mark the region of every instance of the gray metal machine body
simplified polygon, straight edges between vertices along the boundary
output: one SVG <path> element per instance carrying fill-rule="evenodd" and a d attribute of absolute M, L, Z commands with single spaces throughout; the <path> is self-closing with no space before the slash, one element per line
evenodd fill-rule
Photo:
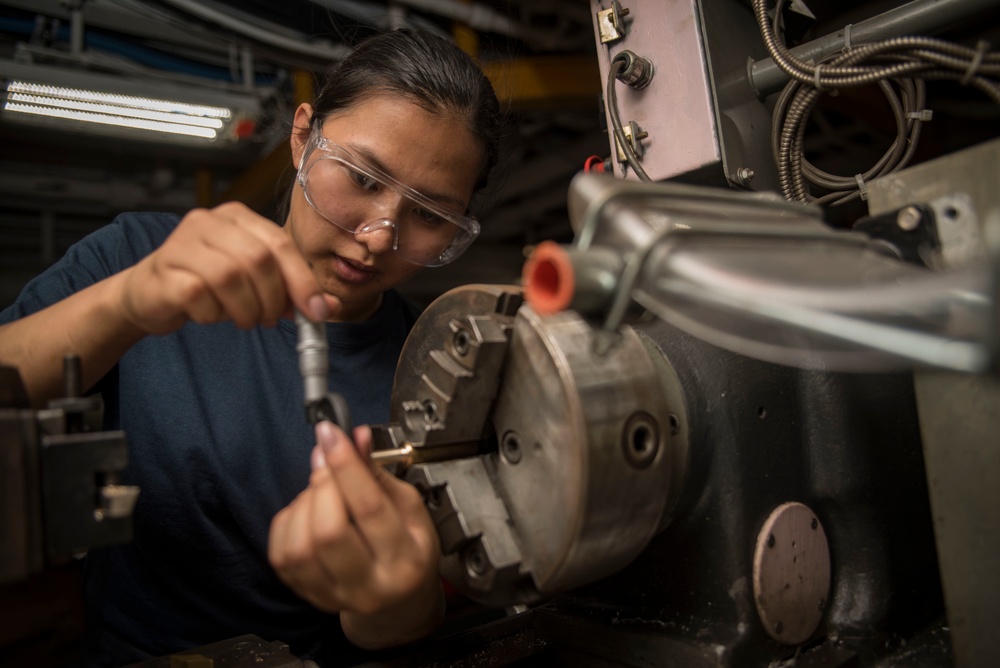
<path fill-rule="evenodd" d="M 990 614 L 996 582 L 995 552 L 964 547 L 989 541 L 1000 499 L 985 479 L 996 473 L 995 420 L 986 406 L 995 395 L 994 269 L 989 246 L 946 268 L 902 261 L 887 238 L 828 230 L 812 209 L 749 194 L 581 176 L 569 195 L 578 239 L 568 252 L 577 271 L 577 309 L 540 316 L 513 286 L 468 286 L 448 293 L 428 308 L 411 333 L 397 369 L 391 423 L 375 430 L 383 448 L 409 444 L 419 454 L 402 474 L 423 492 L 442 539 L 444 576 L 466 595 L 489 606 L 528 611 L 505 619 L 510 656 L 585 665 L 764 665 L 803 653 L 826 665 L 949 665 L 955 657 L 990 655 L 996 643 L 974 631 L 979 614 Z M 963 186 L 944 176 L 967 174 L 969 155 L 900 175 L 898 183 L 935 182 L 935 188 L 887 204 L 893 222 L 903 203 L 927 202 L 925 224 L 943 228 L 955 222 L 933 214 L 942 187 L 953 197 Z M 962 438 L 951 415 L 955 397 L 927 395 L 942 382 L 964 386 Z M 977 197 L 965 213 L 987 212 L 966 222 L 988 230 L 996 203 Z M 946 428 L 966 463 L 938 461 Z M 970 591 L 957 563 L 974 568 L 982 588 Z M 980 366 L 940 376 L 959 357 Z M 971 157 L 995 162 L 1000 142 Z M 958 516 L 934 523 L 931 508 Z"/>

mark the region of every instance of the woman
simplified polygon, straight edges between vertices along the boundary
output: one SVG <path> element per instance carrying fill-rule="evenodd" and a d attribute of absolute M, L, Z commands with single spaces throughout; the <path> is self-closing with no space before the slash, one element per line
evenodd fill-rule
<path fill-rule="evenodd" d="M 295 349 L 294 308 L 329 324 L 331 389 L 345 395 L 357 423 L 385 422 L 396 359 L 417 313 L 392 289 L 422 268 L 451 261 L 475 238 L 479 225 L 466 214 L 472 195 L 496 160 L 500 109 L 489 83 L 468 56 L 442 39 L 400 30 L 374 37 L 331 70 L 313 105 L 302 104 L 295 113 L 290 149 L 298 171 L 283 228 L 234 203 L 185 215 L 127 214 L 75 246 L 62 260 L 27 286 L 14 305 L 0 315 L 0 361 L 18 367 L 36 406 L 59 395 L 63 354 L 81 355 L 85 385 L 105 396 L 106 428 L 126 431 L 131 459 L 124 482 L 140 486 L 132 544 L 90 552 L 86 565 L 89 665 L 120 665 L 250 633 L 289 644 L 294 655 L 341 662 L 351 647 L 377 648 L 414 640 L 434 629 L 443 616 L 436 533 L 415 489 L 367 465 L 362 454 L 370 445 L 370 429 L 355 429 L 356 450 L 344 434 L 327 422 L 312 433 L 305 423 Z"/>

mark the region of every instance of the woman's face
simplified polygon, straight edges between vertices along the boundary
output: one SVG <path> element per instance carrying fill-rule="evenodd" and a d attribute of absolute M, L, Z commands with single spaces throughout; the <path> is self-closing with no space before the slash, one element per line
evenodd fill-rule
<path fill-rule="evenodd" d="M 407 186 L 462 213 L 467 209 L 482 162 L 482 151 L 463 120 L 452 115 L 432 113 L 405 98 L 380 93 L 327 117 L 322 126 L 323 137 L 363 158 Z M 339 227 L 323 217 L 306 201 L 302 186 L 295 182 L 285 229 L 306 259 L 323 290 L 339 298 L 344 306 L 336 320 L 357 321 L 367 319 L 378 309 L 383 292 L 409 278 L 423 267 L 401 257 L 392 247 L 392 228 L 384 227 L 356 235 Z M 403 209 L 414 205 L 391 191 L 378 195 L 377 210 L 357 214 L 360 219 L 400 219 L 413 213 Z M 295 166 L 299 165 L 309 139 L 312 108 L 302 104 L 296 112 L 291 146 Z M 309 178 L 309 189 L 324 187 L 322 180 Z"/>

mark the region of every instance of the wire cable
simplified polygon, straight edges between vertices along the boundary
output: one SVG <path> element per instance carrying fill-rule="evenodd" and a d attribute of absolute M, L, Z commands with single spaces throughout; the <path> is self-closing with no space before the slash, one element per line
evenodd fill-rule
<path fill-rule="evenodd" d="M 641 181 L 652 181 L 639 162 L 631 143 L 626 138 L 617 107 L 617 97 L 615 87 L 618 77 L 624 70 L 627 64 L 626 60 L 616 56 L 610 63 L 607 85 L 606 96 L 608 110 L 615 139 L 626 159 L 628 166 L 632 168 Z"/>
<path fill-rule="evenodd" d="M 898 37 L 870 44 L 854 45 L 817 63 L 803 61 L 795 57 L 778 39 L 785 0 L 776 0 L 773 18 L 768 17 L 766 0 L 752 0 L 753 9 L 766 47 L 773 61 L 791 79 L 777 98 L 772 118 L 772 150 L 777 166 L 782 195 L 788 200 L 838 206 L 866 195 L 866 182 L 904 168 L 913 158 L 923 123 L 932 117 L 926 108 L 925 80 L 953 80 L 978 89 L 1000 106 L 1000 83 L 994 77 L 1000 76 L 1000 52 L 990 52 L 987 42 L 980 42 L 975 49 L 928 37 Z M 877 84 L 889 103 L 896 125 L 896 138 L 878 161 L 866 171 L 850 176 L 833 175 L 817 168 L 804 157 L 803 144 L 806 122 L 823 94 L 842 89 Z M 807 184 L 829 191 L 820 197 L 813 196 Z"/>

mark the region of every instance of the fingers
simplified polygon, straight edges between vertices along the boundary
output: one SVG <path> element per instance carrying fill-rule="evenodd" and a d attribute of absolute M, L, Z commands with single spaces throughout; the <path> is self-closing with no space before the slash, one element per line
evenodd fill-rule
<path fill-rule="evenodd" d="M 323 610 L 353 611 L 367 616 L 400 605 L 436 582 L 439 553 L 438 543 L 432 522 L 415 489 L 370 464 L 339 428 L 325 421 L 316 427 L 317 445 L 312 454 L 313 471 L 308 488 L 273 519 L 269 542 L 269 558 L 282 579 L 301 596 Z M 371 429 L 359 426 L 354 433 L 362 450 L 370 449 Z"/>
<path fill-rule="evenodd" d="M 401 537 L 405 536 L 405 527 L 391 498 L 376 478 L 376 471 L 358 451 L 342 430 L 327 421 L 317 425 L 316 431 L 318 442 L 323 451 L 326 465 L 343 496 L 345 506 L 374 555 L 383 558 L 390 558 L 400 547 Z M 370 445 L 370 430 L 360 428 L 355 432 Z"/>
<path fill-rule="evenodd" d="M 197 322 L 211 322 L 223 319 L 231 319 L 240 327 L 249 328 L 259 323 L 274 324 L 281 315 L 286 300 L 276 262 L 267 247 L 256 237 L 247 233 L 239 224 L 229 219 L 211 220 L 211 230 L 199 230 L 178 239 L 179 245 L 166 249 L 156 270 L 174 280 L 180 292 L 176 298 L 181 299 L 191 319 Z"/>
<path fill-rule="evenodd" d="M 272 224 L 265 225 L 247 224 L 247 230 L 252 234 L 272 252 L 288 296 L 294 306 L 315 321 L 323 321 L 339 307 L 339 302 L 321 291 L 311 270 L 289 236 L 280 228 Z"/>
<path fill-rule="evenodd" d="M 370 456 L 372 448 L 372 431 L 369 425 L 362 425 L 354 428 L 353 432 L 354 442 L 360 455 L 363 459 L 368 460 Z"/>
<path fill-rule="evenodd" d="M 372 433 L 370 428 L 367 424 L 354 428 L 354 444 L 360 456 L 364 460 L 368 460 L 371 450 Z M 319 442 L 317 437 L 317 443 L 313 449 L 311 455 L 311 469 L 315 471 L 326 468 L 325 448 Z"/>
<path fill-rule="evenodd" d="M 308 513 L 302 513 L 307 522 L 301 529 L 310 533 L 316 562 L 322 570 L 330 591 L 328 595 L 331 601 L 349 601 L 358 587 L 370 579 L 375 559 L 366 543 L 349 515 L 337 486 L 326 470 L 317 476 L 322 480 L 315 487 L 315 493 L 310 495 Z"/>
<path fill-rule="evenodd" d="M 268 558 L 282 581 L 304 598 L 317 607 L 330 612 L 336 612 L 337 608 L 324 593 L 331 591 L 333 586 L 323 568 L 312 556 L 312 547 L 307 529 L 308 515 L 306 510 L 311 492 L 307 489 L 287 507 L 278 513 L 272 521 L 268 547 Z"/>
<path fill-rule="evenodd" d="M 313 274 L 285 231 L 240 205 L 223 205 L 212 212 L 220 219 L 203 237 L 205 246 L 217 254 L 214 264 L 207 256 L 197 268 L 229 317 L 239 326 L 251 327 L 259 323 L 274 324 L 287 309 L 288 300 L 314 320 L 325 320 L 330 311 Z"/>
<path fill-rule="evenodd" d="M 250 328 L 259 324 L 272 325 L 294 305 L 314 320 L 324 320 L 339 309 L 339 300 L 323 293 L 310 268 L 286 232 L 241 204 L 231 203 L 209 210 L 201 209 L 190 212 L 162 246 L 135 267 L 137 279 L 128 282 L 124 302 L 126 317 L 150 333 L 163 333 L 179 326 L 186 318 L 200 323 L 231 319 L 238 327 Z"/>

